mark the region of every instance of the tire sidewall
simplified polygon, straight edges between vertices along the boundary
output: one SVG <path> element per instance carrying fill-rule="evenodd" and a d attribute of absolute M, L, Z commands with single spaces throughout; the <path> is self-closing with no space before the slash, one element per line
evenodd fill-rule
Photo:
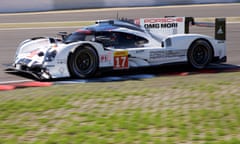
<path fill-rule="evenodd" d="M 198 40 L 194 42 L 190 47 L 188 53 L 188 61 L 192 67 L 196 68 L 197 69 L 202 69 L 204 68 L 211 62 L 213 53 L 212 47 L 210 45 L 206 40 Z M 198 62 L 197 61 L 194 57 L 195 54 L 194 53 L 199 47 L 205 54 L 204 53 L 205 57 L 204 55 L 204 61 L 200 63 Z"/>
<path fill-rule="evenodd" d="M 99 63 L 98 60 L 98 56 L 96 52 L 92 47 L 88 46 L 82 46 L 78 48 L 71 54 L 71 55 L 69 59 L 68 64 L 69 70 L 72 77 L 81 78 L 86 78 L 94 76 L 98 68 Z M 82 55 L 87 55 L 90 59 L 90 65 L 88 69 L 86 70 L 80 70 L 78 66 L 79 65 L 77 61 L 77 59 Z"/>

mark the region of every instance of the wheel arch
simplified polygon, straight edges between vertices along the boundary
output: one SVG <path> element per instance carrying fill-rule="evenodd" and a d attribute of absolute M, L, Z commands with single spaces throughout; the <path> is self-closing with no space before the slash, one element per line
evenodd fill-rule
<path fill-rule="evenodd" d="M 67 59 L 67 63 L 68 63 L 70 58 L 74 52 L 78 49 L 85 47 L 83 46 L 88 46 L 92 48 L 96 53 L 99 59 L 99 55 L 98 52 L 95 47 L 91 44 L 87 43 L 83 43 L 81 44 L 80 44 L 71 49 L 68 55 Z"/>
<path fill-rule="evenodd" d="M 97 56 L 97 62 L 98 64 L 97 69 L 99 69 L 99 54 L 97 50 L 96 51 L 96 46 L 95 48 L 92 44 L 86 43 L 82 43 L 78 45 L 71 49 L 68 54 L 67 59 L 67 67 L 70 75 L 72 75 L 70 69 L 70 60 L 76 50 L 83 48 L 86 46 L 87 46 L 93 49 L 95 52 Z"/>

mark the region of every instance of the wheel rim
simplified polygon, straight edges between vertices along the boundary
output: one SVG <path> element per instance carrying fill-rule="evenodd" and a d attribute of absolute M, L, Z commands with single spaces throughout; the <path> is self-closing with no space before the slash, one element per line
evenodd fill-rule
<path fill-rule="evenodd" d="M 91 72 L 91 71 L 93 67 L 93 59 L 91 55 L 92 54 L 90 54 L 87 52 L 81 52 L 83 53 L 78 53 L 80 54 L 76 57 L 75 62 L 75 70 L 79 73 L 86 74 L 90 72 Z"/>
<path fill-rule="evenodd" d="M 202 46 L 198 46 L 194 49 L 193 53 L 193 57 L 194 61 L 198 64 L 205 64 L 208 60 L 208 53 L 207 55 L 208 52 L 206 48 Z"/>

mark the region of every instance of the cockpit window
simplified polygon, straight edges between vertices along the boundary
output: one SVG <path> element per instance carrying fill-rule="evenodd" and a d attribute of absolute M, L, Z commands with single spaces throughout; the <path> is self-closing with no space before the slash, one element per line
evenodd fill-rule
<path fill-rule="evenodd" d="M 70 34 L 64 39 L 64 43 L 70 43 L 79 41 L 83 41 L 85 38 L 85 34 L 77 32 L 75 32 Z"/>
<path fill-rule="evenodd" d="M 143 47 L 144 45 L 144 44 L 148 43 L 148 40 L 146 39 L 132 34 L 120 32 L 100 32 L 96 33 L 96 41 L 102 43 L 104 47 L 108 47 L 123 48 L 132 48 Z"/>
<path fill-rule="evenodd" d="M 89 37 L 92 36 L 93 38 L 93 35 L 91 31 L 85 30 L 80 30 L 78 31 L 70 34 L 62 41 L 65 43 L 70 43 L 79 41 L 83 41 L 90 40 Z"/>

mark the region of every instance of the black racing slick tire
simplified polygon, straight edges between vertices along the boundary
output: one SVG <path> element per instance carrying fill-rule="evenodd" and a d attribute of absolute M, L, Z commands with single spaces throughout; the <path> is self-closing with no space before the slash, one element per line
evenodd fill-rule
<path fill-rule="evenodd" d="M 99 63 L 98 58 L 98 56 L 96 52 L 92 47 L 88 46 L 84 46 L 77 48 L 70 56 L 68 60 L 68 66 L 71 76 L 71 77 L 78 78 L 86 78 L 93 77 L 95 74 L 98 68 Z"/>
<path fill-rule="evenodd" d="M 210 44 L 205 40 L 198 40 L 194 42 L 193 43 L 190 47 L 188 51 L 188 61 L 190 65 L 194 68 L 198 69 L 202 69 L 206 67 L 212 60 L 213 56 L 213 50 Z"/>

